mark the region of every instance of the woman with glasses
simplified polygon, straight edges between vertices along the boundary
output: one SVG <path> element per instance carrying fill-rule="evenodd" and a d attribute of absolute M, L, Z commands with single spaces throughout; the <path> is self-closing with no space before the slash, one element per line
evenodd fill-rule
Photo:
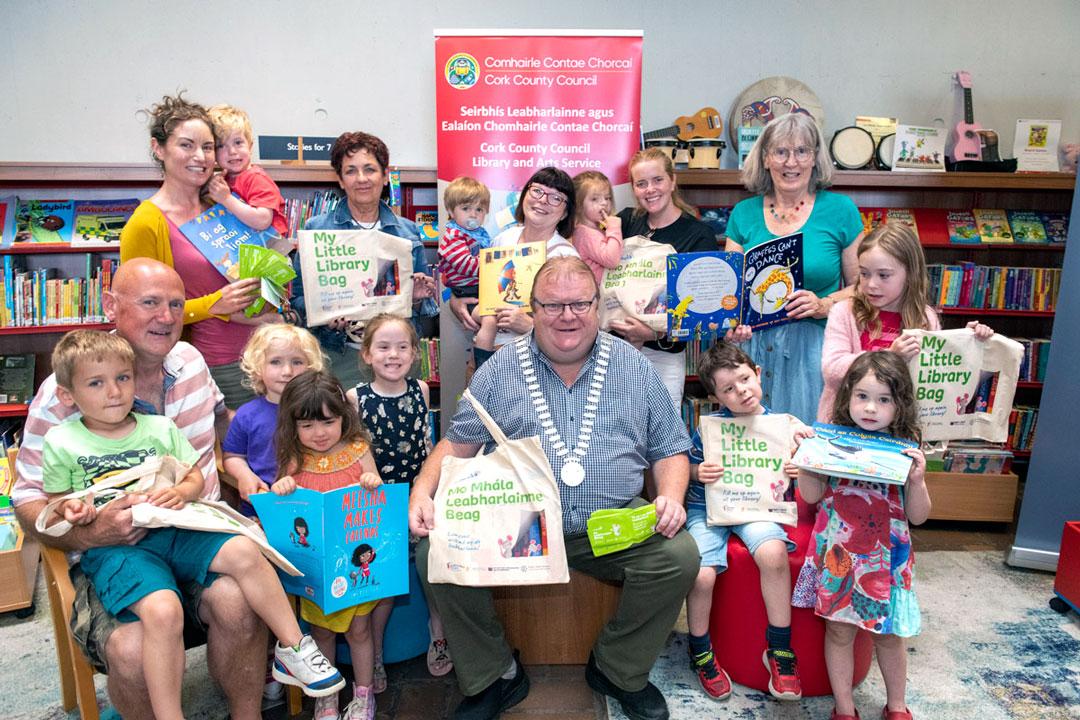
<path fill-rule="evenodd" d="M 622 219 L 623 237 L 644 236 L 658 243 L 671 245 L 679 253 L 715 251 L 719 248 L 713 229 L 697 218 L 697 210 L 682 199 L 678 191 L 671 155 L 657 148 L 650 148 L 638 152 L 630 159 L 629 168 L 633 192 L 637 202 L 636 207 L 623 209 L 618 215 Z M 634 318 L 611 322 L 611 330 L 642 350 L 660 375 L 676 408 L 681 407 L 686 371 L 684 342 L 668 342 L 664 334 L 654 332 L 650 327 Z"/>
<path fill-rule="evenodd" d="M 508 228 L 496 236 L 491 247 L 515 245 L 521 243 L 546 242 L 546 259 L 564 256 L 579 257 L 578 253 L 568 239 L 572 234 L 575 211 L 575 192 L 572 180 L 565 172 L 553 167 L 545 167 L 533 174 L 522 189 L 515 212 L 515 218 L 519 224 Z M 533 330 L 533 319 L 522 309 L 499 309 L 496 316 L 498 331 L 495 341 L 495 348 Z M 474 352 L 477 367 L 491 355 L 495 349 L 475 347 Z"/>
<path fill-rule="evenodd" d="M 858 273 L 857 248 L 864 232 L 858 209 L 848 197 L 823 190 L 831 180 L 832 166 L 815 121 L 805 113 L 789 113 L 767 123 L 747 159 L 741 176 L 746 188 L 756 196 L 743 200 L 733 208 L 726 228 L 727 250 L 742 251 L 772 239 L 798 232 L 803 234 L 803 289 L 790 294 L 786 312 L 797 321 L 753 332 L 746 351 L 761 367 L 762 402 L 774 411 L 791 413 L 808 424 L 814 421 L 823 384 L 820 362 L 826 318 L 834 304 L 850 294 Z"/>

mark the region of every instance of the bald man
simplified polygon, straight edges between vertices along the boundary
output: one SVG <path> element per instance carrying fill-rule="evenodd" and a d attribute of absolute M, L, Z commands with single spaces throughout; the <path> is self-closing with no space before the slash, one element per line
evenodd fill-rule
<path fill-rule="evenodd" d="M 169 266 L 148 258 L 136 258 L 123 263 L 114 275 L 111 290 L 103 295 L 104 312 L 116 326 L 116 332 L 129 341 L 135 351 L 135 412 L 164 415 L 172 419 L 201 456 L 198 464 L 206 480 L 205 498 L 217 499 L 220 490 L 214 453 L 215 425 L 226 426 L 228 421 L 223 399 L 199 351 L 180 340 L 185 300 L 182 278 Z M 235 581 L 221 576 L 204 587 L 193 584 L 184 588 L 188 632 L 204 630 L 208 638 L 208 663 L 212 675 L 224 689 L 234 720 L 259 719 L 267 649 L 266 629 L 245 602 Z M 74 568 L 72 576 L 76 591 L 73 623 L 75 638 L 97 670 L 108 673 L 108 692 L 115 708 L 126 720 L 153 717 L 142 673 L 142 634 L 140 622 L 121 622 L 104 610 L 82 572 Z M 42 486 L 41 454 L 44 434 L 53 426 L 79 412 L 62 404 L 57 397 L 55 377 L 51 375 L 43 382 L 31 404 L 16 465 L 17 481 L 11 497 L 21 524 L 33 536 L 35 520 L 47 501 Z M 74 528 L 62 538 L 36 536 L 40 542 L 68 551 L 70 560 L 77 564 L 78 553 L 89 547 L 136 543 L 146 532 L 132 525 L 130 503 L 123 498 L 101 509 L 91 524 Z"/>

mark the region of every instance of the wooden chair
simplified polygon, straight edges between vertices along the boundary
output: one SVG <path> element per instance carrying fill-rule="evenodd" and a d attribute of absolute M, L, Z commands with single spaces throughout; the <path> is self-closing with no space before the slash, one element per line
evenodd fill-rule
<path fill-rule="evenodd" d="M 68 563 L 63 551 L 43 545 L 41 551 L 54 630 L 61 684 L 62 706 L 65 711 L 71 711 L 77 704 L 81 720 L 99 720 L 99 713 L 93 676 L 95 671 L 75 641 L 69 629 L 75 593 L 68 571 Z"/>

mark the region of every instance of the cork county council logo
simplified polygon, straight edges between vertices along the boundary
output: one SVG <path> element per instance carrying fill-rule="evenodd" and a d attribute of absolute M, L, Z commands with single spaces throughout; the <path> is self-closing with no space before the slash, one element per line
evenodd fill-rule
<path fill-rule="evenodd" d="M 450 57 L 445 66 L 445 76 L 448 83 L 455 89 L 468 89 L 477 83 L 479 75 L 478 64 L 475 58 L 466 53 L 457 53 Z"/>

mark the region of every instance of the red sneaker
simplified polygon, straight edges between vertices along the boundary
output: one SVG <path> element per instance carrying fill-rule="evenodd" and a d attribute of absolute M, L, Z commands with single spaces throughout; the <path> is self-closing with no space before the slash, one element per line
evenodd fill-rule
<path fill-rule="evenodd" d="M 903 711 L 890 711 L 886 705 L 882 712 L 882 716 L 883 720 L 913 720 L 913 716 L 908 707 Z"/>
<path fill-rule="evenodd" d="M 732 691 L 730 677 L 716 662 L 713 652 L 711 650 L 707 653 L 700 656 L 690 655 L 690 661 L 691 669 L 695 671 L 703 690 L 711 697 L 716 700 L 723 700 L 729 697 Z"/>
<path fill-rule="evenodd" d="M 770 674 L 768 686 L 771 695 L 780 700 L 791 701 L 801 700 L 802 695 L 801 682 L 798 674 L 796 656 L 792 650 L 767 649 L 763 656 L 763 661 Z"/>

